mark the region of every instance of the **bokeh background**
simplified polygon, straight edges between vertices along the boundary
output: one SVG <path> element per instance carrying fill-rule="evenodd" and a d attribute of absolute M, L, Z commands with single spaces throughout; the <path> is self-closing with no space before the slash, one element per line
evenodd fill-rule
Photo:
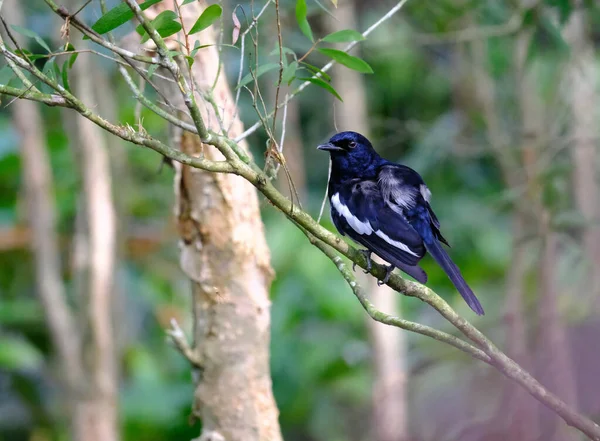
<path fill-rule="evenodd" d="M 450 252 L 484 305 L 486 316 L 474 317 L 439 268 L 428 257 L 423 261 L 432 288 L 564 400 L 596 420 L 600 419 L 600 237 L 597 169 L 600 128 L 598 121 L 598 50 L 600 14 L 595 2 L 556 0 L 522 2 L 486 0 L 410 1 L 354 51 L 372 66 L 374 75 L 359 75 L 343 67 L 332 69 L 332 81 L 345 103 L 312 85 L 289 104 L 284 152 L 304 208 L 317 217 L 326 186 L 328 157 L 314 148 L 339 128 L 365 132 L 383 156 L 419 170 L 433 193 L 433 205 L 452 248 Z M 580 436 L 493 370 L 442 343 L 372 323 L 334 267 L 282 214 L 262 200 L 261 206 L 273 265 L 271 369 L 284 439 L 324 441 L 577 440 Z M 200 430 L 188 421 L 194 385 L 189 366 L 168 341 L 164 330 L 173 316 L 189 331 L 191 324 L 189 283 L 180 269 L 173 213 L 173 172 L 157 154 L 107 136 L 118 220 L 119 244 L 114 307 L 119 379 L 119 411 L 123 440 L 147 441 L 192 439 Z M 23 195 L 20 139 L 14 125 L 10 97 L 3 97 L 0 113 L 0 440 L 67 440 L 68 430 L 51 345 L 36 287 L 31 237 Z M 77 303 L 74 250 L 82 182 L 76 159 L 73 112 L 39 106 L 44 123 L 38 127 L 50 155 L 64 283 L 71 302 Z M 337 10 L 329 1 L 308 1 L 309 21 L 316 35 L 324 36 L 336 29 L 365 29 L 396 4 L 388 1 L 341 0 Z M 136 102 L 111 62 L 90 56 L 98 110 L 130 125 L 136 124 Z M 60 21 L 41 2 L 22 0 L 20 16 L 2 9 L 3 18 L 36 31 L 52 49 L 60 46 Z M 375 301 L 389 312 L 451 332 L 450 326 L 420 301 L 385 292 L 363 277 Z M 301 56 L 311 46 L 295 22 L 293 1 L 281 1 L 285 45 Z M 274 14 L 271 9 L 261 18 L 259 63 L 274 62 Z M 157 137 L 169 139 L 167 124 L 143 109 L 144 128 Z M 240 49 L 225 48 L 223 54 L 227 76 L 235 83 Z M 257 120 L 248 95 L 242 92 L 241 115 L 248 127 Z M 248 139 L 261 164 L 266 137 L 260 129 Z M 273 101 L 274 71 L 260 77 L 263 93 Z M 91 23 L 101 15 L 95 0 L 80 15 Z M 225 28 L 236 2 L 223 1 Z M 45 50 L 31 37 L 25 43 L 34 54 Z M 316 52 L 306 59 L 319 66 L 328 61 Z M 125 26 L 116 36 L 124 36 L 133 26 Z M 279 188 L 289 193 L 285 178 Z M 327 214 L 322 223 L 333 229 Z M 251 4 L 240 3 L 249 15 Z"/>

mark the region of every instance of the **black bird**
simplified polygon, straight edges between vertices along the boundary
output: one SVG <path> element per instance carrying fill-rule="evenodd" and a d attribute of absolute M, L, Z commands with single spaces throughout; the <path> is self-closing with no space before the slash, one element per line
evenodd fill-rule
<path fill-rule="evenodd" d="M 327 143 L 319 145 L 318 149 L 330 152 L 332 164 L 328 190 L 332 219 L 339 232 L 367 248 L 363 252 L 367 258 L 369 270 L 371 265 L 370 256 L 373 252 L 389 263 L 386 276 L 380 283 L 387 283 L 392 270 L 397 267 L 423 284 L 427 282 L 427 273 L 417 265 L 428 251 L 448 276 L 471 309 L 480 315 L 485 314 L 482 306 L 454 263 L 444 249 L 442 243 L 450 246 L 440 231 L 440 224 L 430 205 L 431 193 L 420 175 L 409 167 L 388 161 L 379 156 L 367 138 L 356 132 L 347 131 L 336 134 Z"/>

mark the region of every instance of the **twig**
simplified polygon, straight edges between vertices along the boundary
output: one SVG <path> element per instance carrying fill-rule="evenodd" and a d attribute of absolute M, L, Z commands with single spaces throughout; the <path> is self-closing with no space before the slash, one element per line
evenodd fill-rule
<path fill-rule="evenodd" d="M 202 364 L 201 360 L 198 355 L 189 344 L 184 332 L 179 325 L 175 318 L 172 318 L 170 321 L 171 328 L 165 331 L 175 345 L 179 351 L 193 366 L 198 368 L 202 368 Z"/>
<path fill-rule="evenodd" d="M 362 34 L 365 38 L 386 21 L 401 9 L 408 0 L 401 0 L 383 16 L 366 30 Z M 260 128 L 263 122 L 259 121 L 235 138 L 235 141 L 238 142 L 246 138 Z M 291 93 L 285 101 L 279 105 L 279 107 L 283 106 L 312 83 L 309 81 L 304 81 L 295 91 Z M 321 72 L 325 73 L 337 62 L 333 59 L 323 67 L 319 73 L 315 74 L 312 78 L 317 78 L 322 76 Z M 359 43 L 355 41 L 348 44 L 344 50 L 347 53 Z M 274 112 L 271 112 L 266 118 L 271 117 Z"/>
<path fill-rule="evenodd" d="M 368 298 L 367 294 L 357 281 L 353 273 L 336 252 L 328 245 L 313 236 L 300 226 L 299 228 L 307 237 L 311 244 L 323 252 L 334 264 L 354 293 L 365 310 L 373 320 L 392 326 L 427 336 L 448 344 L 488 364 L 491 364 L 491 358 L 480 349 L 465 341 L 457 337 L 439 330 L 427 326 L 390 315 L 378 310 L 375 306 Z"/>

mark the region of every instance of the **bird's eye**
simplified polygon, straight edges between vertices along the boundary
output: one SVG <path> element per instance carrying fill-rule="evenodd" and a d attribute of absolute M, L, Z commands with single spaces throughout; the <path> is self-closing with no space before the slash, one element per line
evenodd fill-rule
<path fill-rule="evenodd" d="M 349 142 L 348 146 L 351 148 L 355 148 L 357 145 L 358 144 L 354 141 L 350 141 L 352 142 Z"/>

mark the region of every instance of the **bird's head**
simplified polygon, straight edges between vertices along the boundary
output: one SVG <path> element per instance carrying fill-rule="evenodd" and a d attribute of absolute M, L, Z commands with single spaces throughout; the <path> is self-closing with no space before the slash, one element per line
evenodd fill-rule
<path fill-rule="evenodd" d="M 334 167 L 338 167 L 342 169 L 353 169 L 358 171 L 381 160 L 368 139 L 364 136 L 358 133 L 350 131 L 336 133 L 328 142 L 317 147 L 320 150 L 329 151 Z"/>

